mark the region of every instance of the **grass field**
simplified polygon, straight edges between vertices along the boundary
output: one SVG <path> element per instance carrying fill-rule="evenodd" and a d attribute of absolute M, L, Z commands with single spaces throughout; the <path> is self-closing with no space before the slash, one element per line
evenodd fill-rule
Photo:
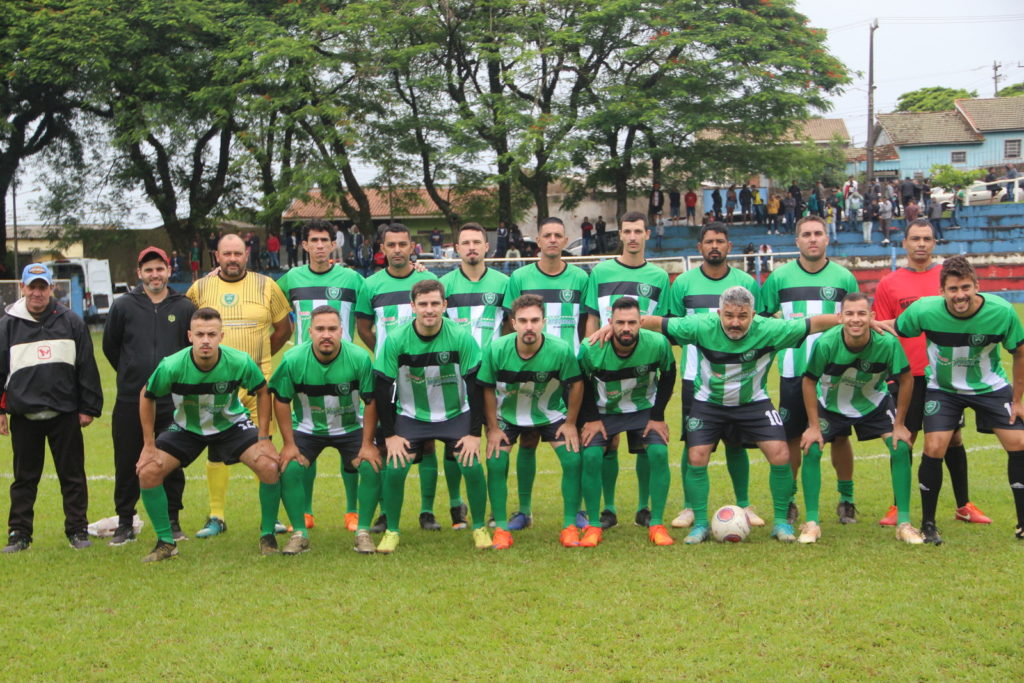
<path fill-rule="evenodd" d="M 228 499 L 229 533 L 210 541 L 188 540 L 177 560 L 146 566 L 138 561 L 155 541 L 148 525 L 139 542 L 114 549 L 101 542 L 79 553 L 64 542 L 59 487 L 49 463 L 36 507 L 35 541 L 30 551 L 0 558 L 2 646 L 9 656 L 0 679 L 365 679 L 532 680 L 748 679 L 1011 680 L 1024 674 L 1020 653 L 1024 615 L 1020 593 L 1024 544 L 1013 540 L 1014 518 L 1004 456 L 994 437 L 979 437 L 971 426 L 967 431 L 972 499 L 995 520 L 991 527 L 955 523 L 948 477 L 939 508 L 945 545 L 907 547 L 875 523 L 891 502 L 887 460 L 878 441 L 856 446 L 859 525 L 840 526 L 831 512 L 836 502 L 834 471 L 823 468 L 823 538 L 816 546 L 779 545 L 762 528 L 746 544 L 654 547 L 631 521 L 637 487 L 630 457 L 623 454 L 618 499 L 621 522 L 597 549 L 563 549 L 556 543 L 560 518 L 557 459 L 545 445 L 539 452 L 534 528 L 517 533 L 513 550 L 476 553 L 467 531 L 422 532 L 417 529 L 418 481 L 410 475 L 402 544 L 394 556 L 358 556 L 341 524 L 342 488 L 334 452 L 321 458 L 312 552 L 296 557 L 261 558 L 257 553 L 258 491 L 251 473 L 235 467 Z M 108 413 L 86 431 L 91 520 L 112 515 L 113 472 Z M 207 495 L 201 462 L 191 467 L 182 524 L 190 535 L 206 520 Z M 768 469 L 759 453 L 751 455 L 751 501 L 769 518 Z M 712 507 L 733 502 L 727 474 L 719 454 L 712 469 Z M 669 519 L 680 506 L 678 446 L 674 444 Z M 0 439 L 0 479 L 11 479 L 10 440 Z M 114 376 L 104 359 L 98 362 L 111 402 Z M 446 521 L 447 493 L 441 480 L 436 509 Z M 669 411 L 674 439 L 680 429 L 677 397 Z M 510 510 L 515 510 L 515 481 L 510 481 Z M 920 514 L 917 493 L 912 498 L 915 522 Z"/>

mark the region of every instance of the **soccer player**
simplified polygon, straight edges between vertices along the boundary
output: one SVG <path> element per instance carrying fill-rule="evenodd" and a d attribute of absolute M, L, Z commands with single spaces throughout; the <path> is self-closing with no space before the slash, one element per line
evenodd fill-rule
<path fill-rule="evenodd" d="M 591 272 L 585 296 L 585 308 L 587 315 L 586 334 L 590 335 L 600 327 L 609 324 L 613 303 L 620 297 L 629 296 L 637 302 L 641 315 L 664 315 L 668 313 L 669 278 L 667 272 L 645 260 L 645 246 L 650 237 L 646 216 L 639 212 L 628 212 L 621 217 L 619 234 L 622 245 L 622 254 L 616 258 L 598 263 Z M 617 509 L 615 503 L 615 487 L 619 469 L 617 447 L 617 441 L 612 441 L 607 450 L 602 472 L 605 506 L 601 513 L 601 527 L 608 528 L 617 525 Z M 638 480 L 638 500 L 635 524 L 646 527 L 650 524 L 651 511 L 649 507 L 650 494 L 647 485 L 650 475 L 646 451 L 642 450 L 636 455 L 636 472 Z"/>
<path fill-rule="evenodd" d="M 271 378 L 269 388 L 276 399 L 274 407 L 283 442 L 280 458 L 283 483 L 304 486 L 307 469 L 313 466 L 324 448 L 336 448 L 341 456 L 343 470 L 359 471 L 360 522 L 357 526 L 355 550 L 362 553 L 372 553 L 376 550 L 368 531 L 380 494 L 380 457 L 374 442 L 377 418 L 373 399 L 374 383 L 371 360 L 368 352 L 343 338 L 341 315 L 332 305 L 321 305 L 311 312 L 308 327 L 309 340 L 285 353 L 281 363 Z M 307 526 L 296 526 L 285 552 L 290 548 L 301 553 L 309 548 Z M 288 510 L 289 519 L 304 521 L 304 513 Z"/>
<path fill-rule="evenodd" d="M 824 219 L 810 214 L 796 223 L 796 244 L 801 256 L 772 271 L 761 289 L 759 305 L 762 315 L 773 315 L 780 312 L 783 319 L 800 319 L 811 315 L 836 313 L 840 302 L 848 292 L 858 291 L 858 283 L 851 272 L 827 258 L 826 253 L 829 242 Z M 797 348 L 786 349 L 779 357 L 780 386 L 779 411 L 784 423 L 794 481 L 794 494 L 801 461 L 800 439 L 807 425 L 802 389 L 802 377 L 816 336 L 812 334 Z M 853 476 L 853 453 L 849 438 L 844 436 L 836 438 L 831 447 L 832 464 L 836 471 L 839 500 L 837 511 L 840 522 L 845 524 L 856 522 Z M 787 515 L 790 525 L 794 524 L 800 514 L 794 500 L 790 502 Z"/>
<path fill-rule="evenodd" d="M 327 305 L 337 310 L 340 318 L 342 339 L 347 343 L 354 340 L 355 317 L 353 311 L 359 294 L 363 287 L 363 277 L 354 270 L 331 262 L 331 256 L 335 249 L 334 226 L 324 220 L 312 220 L 303 227 L 302 247 L 309 257 L 309 264 L 289 270 L 276 282 L 292 305 L 296 323 L 295 346 L 308 342 L 311 314 L 317 307 Z M 357 531 L 357 515 L 358 472 L 346 465 L 347 460 L 343 458 L 341 472 L 346 498 L 345 526 L 350 531 Z M 312 507 L 312 499 L 318 463 L 314 458 L 308 467 L 304 469 L 306 498 L 305 521 L 307 528 L 312 528 L 315 523 Z"/>
<path fill-rule="evenodd" d="M 545 333 L 544 301 L 539 295 L 525 294 L 513 301 L 511 313 L 515 334 L 505 335 L 485 348 L 478 379 L 482 386 L 487 426 L 487 479 L 492 511 L 497 526 L 493 539 L 495 549 L 507 549 L 513 544 L 507 512 L 509 452 L 521 434 L 535 432 L 552 445 L 562 466 L 563 528 L 559 539 L 564 547 L 579 547 L 579 533 L 573 522 L 581 501 L 581 463 L 576 423 L 583 394 L 582 378 L 576 358 L 569 344 Z"/>
<path fill-rule="evenodd" d="M 809 424 L 801 439 L 801 448 L 804 454 L 802 474 L 806 520 L 800 530 L 799 543 L 814 543 L 820 538 L 819 499 L 821 484 L 820 464 L 822 447 L 841 435 L 848 436 L 855 427 L 859 442 L 882 438 L 890 451 L 892 484 L 898 512 L 896 538 L 910 544 L 923 544 L 921 533 L 910 524 L 910 434 L 904 423 L 912 392 L 913 382 L 909 364 L 897 337 L 871 330 L 874 317 L 867 296 L 859 292 L 851 292 L 844 297 L 839 314 L 842 326 L 826 331 L 814 343 L 803 379 L 803 396 Z M 900 386 L 895 403 L 887 388 L 887 378 L 895 376 Z"/>
<path fill-rule="evenodd" d="M 636 299 L 625 295 L 612 304 L 611 321 L 608 327 L 612 344 L 586 344 L 580 350 L 580 367 L 586 378 L 581 416 L 580 440 L 583 451 L 582 493 L 588 510 L 598 509 L 601 495 L 604 453 L 611 438 L 625 431 L 630 451 L 636 454 L 646 451 L 644 460 L 650 464 L 643 486 L 650 494 L 649 538 L 655 545 L 666 546 L 675 543 L 664 527 L 663 517 L 670 481 L 667 446 L 669 433 L 663 413 L 670 399 L 676 377 L 675 359 L 668 341 L 657 333 L 640 329 L 641 313 Z M 602 542 L 603 526 L 587 525 L 583 531 L 580 546 L 593 547 Z"/>
<path fill-rule="evenodd" d="M 201 278 L 193 283 L 185 294 L 197 308 L 208 307 L 219 311 L 223 325 L 224 342 L 227 346 L 247 353 L 260 368 L 265 379 L 270 378 L 272 357 L 287 341 L 292 331 L 289 303 L 273 279 L 264 275 L 247 271 L 248 256 L 245 242 L 236 234 L 226 234 L 219 240 L 217 255 L 219 270 L 217 274 Z M 195 534 L 199 538 L 213 537 L 227 530 L 225 513 L 229 474 L 227 467 L 222 461 L 208 460 L 206 470 L 210 501 L 210 513 L 205 526 Z M 240 398 L 249 414 L 258 423 L 260 416 L 253 394 Z M 264 413 L 267 419 L 272 419 L 272 412 Z"/>
<path fill-rule="evenodd" d="M 437 280 L 424 280 L 414 284 L 410 293 L 414 320 L 392 331 L 375 361 L 375 394 L 381 433 L 386 443 L 387 459 L 383 480 L 387 530 L 376 548 L 379 553 L 392 553 L 399 543 L 399 524 L 404 496 L 404 483 L 409 470 L 425 442 L 440 440 L 455 451 L 468 494 L 475 546 L 479 549 L 491 548 L 493 543 L 485 525 L 487 487 L 479 454 L 483 409 L 481 390 L 475 379 L 480 365 L 480 350 L 469 332 L 445 316 L 444 286 Z"/>
<path fill-rule="evenodd" d="M 755 296 L 755 308 L 759 289 L 754 278 L 742 270 L 728 266 L 727 258 L 732 248 L 727 226 L 722 223 L 711 223 L 701 229 L 697 248 L 703 259 L 701 266 L 679 275 L 672 284 L 669 295 L 669 312 L 674 318 L 701 313 L 717 313 L 721 293 L 733 286 L 743 286 Z M 751 526 L 764 526 L 764 520 L 759 517 L 749 503 L 749 457 L 742 444 L 725 443 L 726 464 L 733 484 L 737 505 L 745 509 Z M 684 482 L 688 459 L 686 443 L 686 417 L 692 404 L 698 361 L 698 349 L 688 344 L 683 350 L 685 361 L 682 383 L 682 440 L 684 444 L 681 461 L 681 477 Z M 674 528 L 684 528 L 692 526 L 694 518 L 693 510 L 687 505 L 684 486 L 684 503 L 682 511 L 672 522 Z"/>
<path fill-rule="evenodd" d="M 916 300 L 926 296 L 933 296 L 940 290 L 939 277 L 941 266 L 933 261 L 933 253 L 936 243 L 933 227 L 926 219 L 917 219 L 908 226 L 903 243 L 908 262 L 906 267 L 899 268 L 884 276 L 879 283 L 875 292 L 874 313 L 879 320 L 894 319 Z M 990 524 L 991 520 L 969 498 L 967 455 L 959 428 L 954 431 L 944 459 L 950 477 L 956 503 L 955 519 L 971 523 Z M 899 338 L 910 363 L 914 379 L 913 392 L 905 423 L 911 434 L 912 446 L 923 424 L 926 382 L 925 374 L 928 363 L 925 337 L 921 335 L 913 338 Z M 897 508 L 895 503 L 879 523 L 884 526 L 895 526 L 897 518 Z M 890 390 L 895 394 L 896 382 L 890 383 Z"/>
<path fill-rule="evenodd" d="M 1008 476 L 1017 514 L 1016 538 L 1024 540 L 1024 368 L 1024 330 L 1012 305 L 996 295 L 979 293 L 975 269 L 964 256 L 953 256 L 945 261 L 940 272 L 941 296 L 922 298 L 910 305 L 896 320 L 895 328 L 900 336 L 915 337 L 923 333 L 927 341 L 928 364 L 924 414 L 925 447 L 918 472 L 922 503 L 922 531 L 926 542 L 938 545 L 942 540 L 935 522 L 935 510 L 942 483 L 942 459 L 966 407 L 975 411 L 979 431 L 992 430 L 1008 454 Z M 1013 353 L 1013 383 L 1012 388 L 1000 363 L 999 345 Z"/>
<path fill-rule="evenodd" d="M 168 559 L 178 554 L 168 515 L 168 503 L 163 481 L 172 470 L 189 466 L 207 447 L 209 460 L 229 465 L 242 462 L 255 472 L 260 481 L 261 533 L 259 544 L 261 555 L 278 553 L 275 531 L 276 514 L 282 498 L 277 454 L 270 439 L 272 401 L 261 369 L 247 353 L 222 345 L 224 334 L 221 316 L 214 308 L 203 307 L 192 315 L 189 334 L 192 345 L 161 360 L 140 394 L 140 415 L 144 444 L 137 465 L 142 500 L 158 538 L 155 548 L 142 559 L 144 563 Z M 155 436 L 156 403 L 163 396 L 171 396 L 174 403 L 174 422 L 167 430 Z M 303 494 L 299 483 L 284 486 L 283 497 L 287 510 L 301 510 Z M 259 421 L 256 427 L 238 396 L 240 387 L 256 398 Z M 302 524 L 301 515 L 292 524 Z"/>

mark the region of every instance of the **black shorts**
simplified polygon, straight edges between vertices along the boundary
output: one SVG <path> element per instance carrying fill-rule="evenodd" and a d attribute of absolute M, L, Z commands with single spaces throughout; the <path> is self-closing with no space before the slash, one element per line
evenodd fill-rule
<path fill-rule="evenodd" d="M 638 453 L 646 450 L 647 446 L 659 444 L 666 445 L 661 436 L 652 430 L 646 436 L 642 435 L 650 419 L 650 409 L 633 413 L 600 415 L 600 419 L 604 426 L 607 438 L 603 437 L 599 434 L 595 435 L 586 448 L 599 446 L 603 448 L 607 446 L 615 435 L 623 432 L 627 434 L 628 449 L 630 453 Z"/>
<path fill-rule="evenodd" d="M 556 433 L 565 423 L 564 419 L 556 422 L 537 426 L 520 426 L 505 422 L 499 419 L 499 426 L 508 438 L 509 448 L 516 443 L 520 435 L 536 432 L 544 442 L 562 441 L 562 437 L 556 437 Z"/>
<path fill-rule="evenodd" d="M 892 432 L 895 418 L 895 406 L 893 400 L 888 395 L 881 405 L 870 413 L 861 417 L 851 417 L 824 409 L 819 404 L 819 425 L 823 437 L 826 443 L 830 443 L 836 438 L 842 436 L 850 436 L 852 429 L 856 431 L 858 441 L 865 441 L 879 438 Z"/>
<path fill-rule="evenodd" d="M 357 473 L 352 463 L 362 446 L 363 431 L 360 429 L 353 432 L 337 436 L 321 436 L 308 434 L 297 431 L 293 431 L 293 438 L 300 453 L 312 463 L 316 460 L 324 449 L 331 447 L 336 448 L 341 457 L 344 470 L 349 473 Z"/>
<path fill-rule="evenodd" d="M 426 422 L 400 415 L 395 417 L 395 434 L 405 438 L 409 443 L 408 453 L 417 453 L 421 458 L 423 453 L 429 452 L 427 448 L 433 446 L 432 441 L 437 440 L 444 442 L 447 447 L 454 448 L 456 442 L 470 434 L 471 420 L 469 411 L 446 421 L 438 422 Z"/>
<path fill-rule="evenodd" d="M 186 467 L 197 459 L 204 449 L 208 449 L 208 458 L 210 462 L 218 462 L 228 465 L 239 463 L 242 454 L 250 447 L 258 442 L 258 429 L 251 420 L 246 419 L 219 433 L 211 435 L 200 435 L 181 429 L 177 424 L 172 424 L 167 431 L 160 433 L 155 440 L 157 448 L 166 452 L 180 461 L 182 468 Z"/>
<path fill-rule="evenodd" d="M 1001 389 L 987 393 L 973 395 L 953 393 L 935 389 L 927 389 L 925 393 L 924 422 L 925 433 L 956 430 L 962 424 L 964 408 L 973 408 L 979 432 L 991 433 L 993 429 L 1024 430 L 1024 423 L 1019 418 L 1010 423 L 1013 398 L 1011 386 L 1006 386 Z"/>
<path fill-rule="evenodd" d="M 686 418 L 691 412 L 695 394 L 694 382 L 690 380 L 683 380 L 682 385 L 682 397 L 681 395 L 682 409 L 681 432 L 680 441 L 687 443 L 687 426 L 688 422 Z M 733 445 L 733 442 L 727 440 L 728 445 Z"/>
<path fill-rule="evenodd" d="M 699 400 L 694 400 L 690 415 L 687 419 L 688 446 L 714 445 L 720 440 L 732 443 L 752 446 L 761 441 L 786 441 L 786 433 L 781 417 L 769 399 L 738 406 L 722 406 Z"/>
<path fill-rule="evenodd" d="M 808 425 L 808 421 L 805 406 L 803 401 L 802 386 L 803 376 L 793 378 L 780 378 L 780 396 L 778 412 L 782 419 L 784 427 L 786 440 L 792 440 L 800 437 Z"/>
<path fill-rule="evenodd" d="M 905 426 L 913 435 L 921 430 L 923 425 L 927 379 L 923 376 L 914 376 L 912 396 L 905 422 Z M 890 395 L 895 403 L 898 399 L 898 381 L 890 380 L 888 384 Z M 962 415 L 958 429 L 964 426 L 964 419 Z"/>

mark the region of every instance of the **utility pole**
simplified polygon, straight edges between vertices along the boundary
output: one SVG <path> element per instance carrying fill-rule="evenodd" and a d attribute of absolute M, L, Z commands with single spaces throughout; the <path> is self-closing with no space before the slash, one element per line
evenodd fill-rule
<path fill-rule="evenodd" d="M 12 208 L 13 230 L 14 246 L 13 261 L 15 274 L 19 274 L 18 249 L 18 231 L 16 195 L 16 190 L 18 182 L 16 171 L 11 183 L 12 199 Z"/>
<path fill-rule="evenodd" d="M 993 96 L 998 97 L 999 83 L 1000 78 L 999 74 L 999 70 L 1003 65 L 994 60 L 993 63 L 993 73 L 994 89 Z"/>
<path fill-rule="evenodd" d="M 874 33 L 878 26 L 878 21 L 876 17 L 869 27 L 869 53 L 868 76 L 868 112 L 866 154 L 866 174 L 865 183 L 870 187 L 874 178 L 874 112 L 874 80 L 873 57 Z"/>

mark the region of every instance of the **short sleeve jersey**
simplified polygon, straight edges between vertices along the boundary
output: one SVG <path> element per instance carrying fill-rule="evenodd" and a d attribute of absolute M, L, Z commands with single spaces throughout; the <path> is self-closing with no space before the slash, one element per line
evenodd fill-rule
<path fill-rule="evenodd" d="M 609 323 L 612 304 L 621 297 L 628 296 L 637 300 L 642 315 L 665 315 L 668 311 L 669 276 L 665 270 L 649 262 L 640 266 L 632 267 L 624 265 L 617 258 L 598 263 L 593 269 L 589 277 L 585 298 L 585 312 L 599 317 L 601 327 Z"/>
<path fill-rule="evenodd" d="M 783 319 L 806 318 L 814 315 L 835 313 L 846 294 L 858 290 L 858 283 L 850 271 L 830 260 L 819 272 L 810 273 L 803 268 L 797 258 L 771 272 L 761 289 L 760 300 L 761 311 L 769 316 L 781 311 Z M 803 376 L 811 348 L 818 335 L 810 335 L 799 348 L 785 350 L 779 357 L 779 369 L 781 377 L 790 378 Z"/>
<path fill-rule="evenodd" d="M 285 296 L 291 303 L 296 319 L 296 329 L 295 344 L 299 345 L 308 340 L 308 334 L 312 310 L 323 305 L 328 305 L 338 311 L 341 318 L 341 328 L 344 341 L 352 342 L 355 329 L 354 309 L 364 281 L 363 277 L 354 270 L 336 265 L 323 273 L 317 273 L 311 270 L 309 265 L 289 269 L 277 282 Z"/>
<path fill-rule="evenodd" d="M 984 299 L 981 307 L 969 318 L 957 318 L 948 311 L 944 298 L 940 296 L 922 298 L 910 305 L 896 321 L 897 332 L 902 336 L 925 335 L 929 363 L 926 373 L 929 388 L 971 395 L 988 393 L 1008 386 L 1007 376 L 1000 363 L 999 345 L 1013 353 L 1024 341 L 1024 330 L 1012 305 L 994 294 L 979 294 Z"/>
<path fill-rule="evenodd" d="M 675 358 L 668 340 L 658 333 L 641 329 L 637 342 L 629 356 L 623 357 L 619 356 L 612 343 L 598 344 L 582 344 L 580 351 L 580 369 L 592 384 L 599 413 L 603 415 L 628 414 L 647 410 L 653 407 L 656 395 L 658 374 L 672 370 L 675 365 Z"/>
<path fill-rule="evenodd" d="M 466 377 L 480 369 L 480 349 L 468 331 L 449 319 L 444 318 L 438 333 L 432 337 L 421 337 L 412 322 L 393 330 L 375 361 L 374 369 L 376 373 L 395 382 L 397 414 L 424 422 L 437 422 L 449 420 L 469 410 Z"/>
<path fill-rule="evenodd" d="M 558 338 L 545 334 L 536 353 L 529 358 L 523 359 L 517 349 L 515 333 L 500 338 L 484 349 L 478 380 L 481 385 L 494 387 L 498 406 L 498 416 L 501 421 L 521 427 L 546 425 L 564 419 L 566 415 L 565 388 L 582 379 L 576 357 L 570 345 Z"/>
<path fill-rule="evenodd" d="M 754 295 L 755 304 L 754 311 L 759 310 L 757 302 L 759 293 L 757 284 L 753 277 L 739 269 L 730 267 L 726 275 L 716 280 L 707 276 L 701 268 L 694 268 L 685 272 L 677 277 L 672 284 L 669 297 L 669 314 L 675 317 L 683 317 L 699 313 L 718 312 L 720 295 L 727 289 L 734 286 L 744 287 Z M 692 345 L 686 345 L 683 349 L 685 355 L 684 380 L 692 381 L 696 376 L 699 357 L 697 349 Z"/>
<path fill-rule="evenodd" d="M 911 368 L 897 337 L 872 331 L 867 345 L 858 351 L 852 351 L 845 342 L 841 325 L 822 333 L 812 347 L 812 353 L 804 376 L 817 382 L 817 393 L 819 404 L 827 410 L 852 418 L 864 417 L 879 407 L 888 396 L 887 379 L 891 376 L 902 374 Z"/>
<path fill-rule="evenodd" d="M 202 371 L 195 363 L 190 346 L 162 359 L 147 382 L 145 394 L 148 398 L 157 399 L 170 395 L 174 406 L 172 429 L 208 436 L 218 434 L 251 417 L 238 398 L 238 391 L 243 388 L 252 395 L 266 383 L 260 368 L 249 354 L 221 344 L 218 362 L 210 370 Z"/>
<path fill-rule="evenodd" d="M 507 292 L 507 306 L 510 310 L 513 302 L 522 294 L 533 294 L 541 297 L 544 302 L 545 316 L 545 333 L 553 337 L 557 337 L 570 344 L 574 354 L 578 353 L 579 345 L 579 322 L 583 312 L 582 306 L 588 279 L 587 273 L 576 265 L 566 264 L 559 275 L 549 275 L 540 270 L 535 262 L 515 270 L 510 277 Z"/>
<path fill-rule="evenodd" d="M 900 268 L 885 275 L 879 282 L 875 292 L 873 307 L 877 320 L 894 320 L 915 301 L 922 297 L 933 296 L 939 291 L 941 266 L 935 263 L 927 270 L 919 272 L 909 268 Z M 914 376 L 923 376 L 928 362 L 926 342 L 923 336 L 899 339 L 911 365 L 911 371 Z"/>
<path fill-rule="evenodd" d="M 374 351 L 375 356 L 380 354 L 386 339 L 392 330 L 401 325 L 411 322 L 414 317 L 410 295 L 412 286 L 420 280 L 437 279 L 432 273 L 426 271 L 420 272 L 413 270 L 405 277 L 395 277 L 385 268 L 366 279 L 362 291 L 357 299 L 355 316 L 371 320 L 376 328 L 376 345 Z"/>
<path fill-rule="evenodd" d="M 273 325 L 288 317 L 291 307 L 280 288 L 271 277 L 249 271 L 240 281 L 229 282 L 215 276 L 201 278 L 192 284 L 186 295 L 198 308 L 209 307 L 216 309 L 222 316 L 224 335 L 222 344 L 249 354 L 259 365 L 265 377 L 270 377 L 272 359 L 270 337 Z"/>
<path fill-rule="evenodd" d="M 508 276 L 492 268 L 486 268 L 480 280 L 475 282 L 469 279 L 460 268 L 443 275 L 440 279 L 445 288 L 448 317 L 468 329 L 479 346 L 484 347 L 500 336 L 506 310 L 510 303 L 506 299 Z"/>
<path fill-rule="evenodd" d="M 679 318 L 671 318 L 663 321 L 663 332 L 676 344 L 693 344 L 699 352 L 698 372 L 694 380 L 694 393 L 695 399 L 722 406 L 736 406 L 767 399 L 766 378 L 774 355 L 780 349 L 797 347 L 806 339 L 810 324 L 806 319 L 785 320 L 755 316 L 746 335 L 738 340 L 731 340 L 723 329 L 718 314 L 707 313 Z"/>
<path fill-rule="evenodd" d="M 269 389 L 280 401 L 292 404 L 292 428 L 301 433 L 319 436 L 339 436 L 357 431 L 363 427 L 363 401 L 373 398 L 374 381 L 370 356 L 366 350 L 350 342 L 343 341 L 338 355 L 328 363 L 321 362 L 313 352 L 312 342 L 306 342 L 287 351 L 270 380 Z"/>

